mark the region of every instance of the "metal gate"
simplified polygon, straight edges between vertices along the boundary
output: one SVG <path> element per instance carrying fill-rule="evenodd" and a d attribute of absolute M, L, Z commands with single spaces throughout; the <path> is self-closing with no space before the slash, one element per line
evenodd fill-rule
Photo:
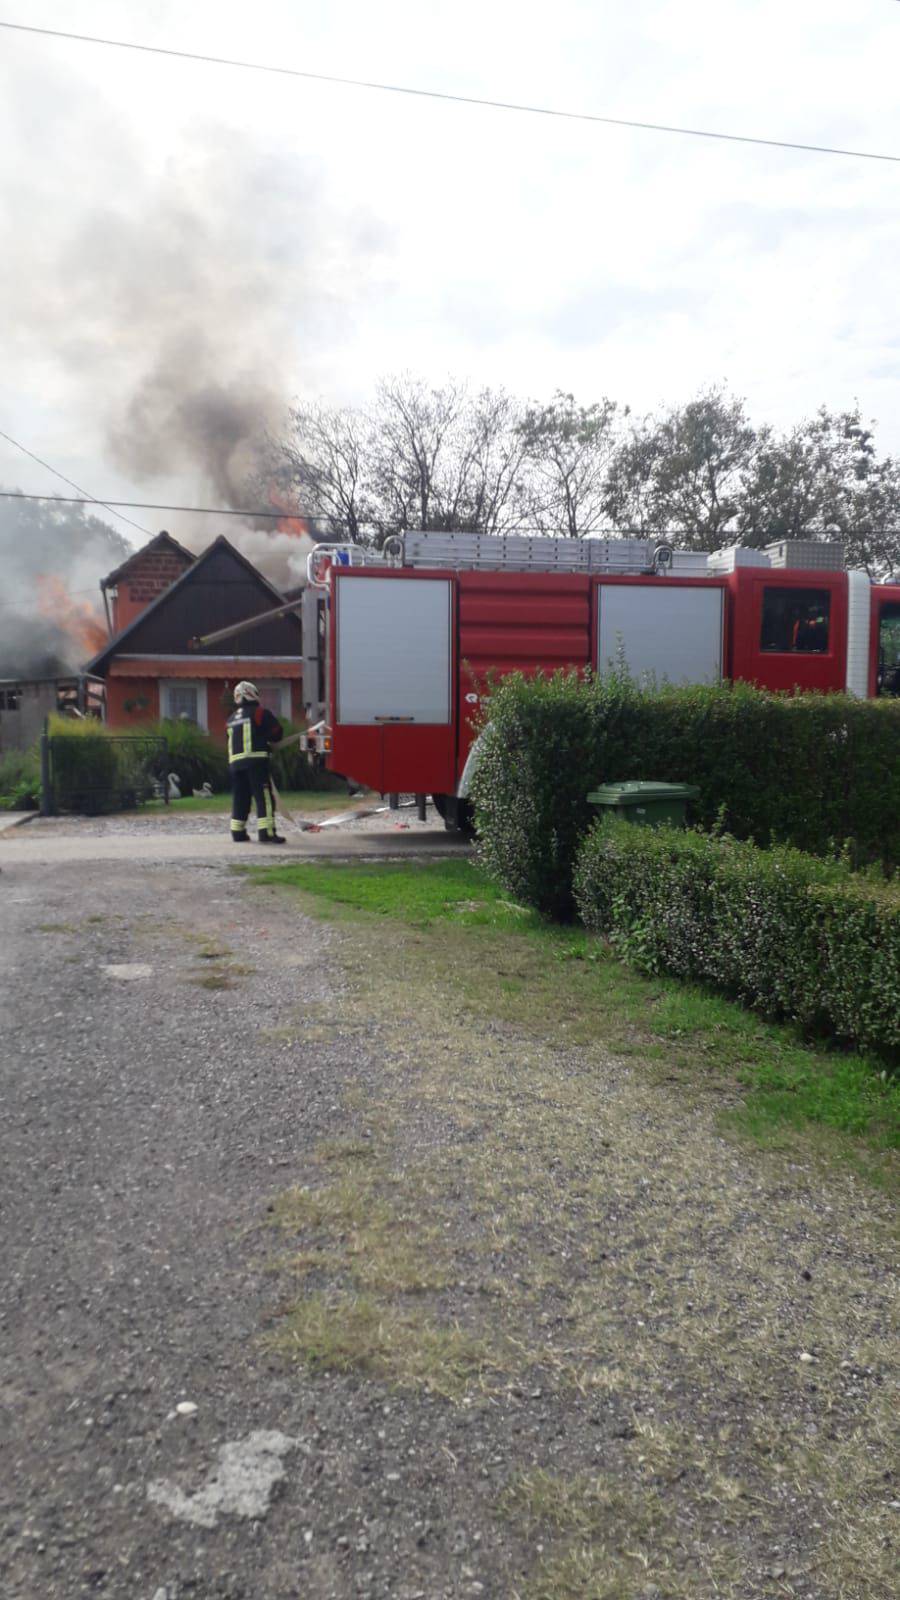
<path fill-rule="evenodd" d="M 91 815 L 131 808 L 158 795 L 167 800 L 168 743 L 164 737 L 135 735 L 111 735 L 82 726 L 77 733 L 46 735 L 42 741 L 43 814 L 53 814 L 61 810 Z"/>

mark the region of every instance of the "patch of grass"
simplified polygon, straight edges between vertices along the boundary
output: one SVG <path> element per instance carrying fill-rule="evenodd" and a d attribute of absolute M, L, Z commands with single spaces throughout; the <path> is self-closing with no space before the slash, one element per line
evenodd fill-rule
<path fill-rule="evenodd" d="M 234 988 L 229 971 L 213 971 L 203 974 L 192 976 L 188 980 L 192 985 L 215 991 Z"/>
<path fill-rule="evenodd" d="M 535 913 L 513 906 L 497 887 L 480 875 L 470 862 L 453 858 L 437 863 L 306 863 L 288 864 L 251 869 L 253 880 L 296 888 L 326 900 L 361 911 L 396 918 L 415 926 L 429 927 L 438 922 L 449 922 L 462 927 L 521 927 L 524 923 L 537 928 L 541 922 Z"/>
<path fill-rule="evenodd" d="M 319 1142 L 316 1153 L 317 1160 L 326 1163 L 347 1163 L 374 1160 L 376 1153 L 373 1141 L 364 1139 L 336 1139 Z"/>
<path fill-rule="evenodd" d="M 444 1235 L 445 1219 L 437 1207 L 439 1190 L 427 1173 L 407 1166 L 402 1172 L 393 1169 L 371 1139 L 322 1140 L 316 1151 L 316 1163 L 326 1169 L 326 1180 L 313 1186 L 294 1186 L 275 1200 L 272 1220 L 289 1242 L 288 1267 L 304 1276 L 316 1273 L 338 1286 L 351 1285 L 355 1290 L 412 1295 L 445 1288 L 459 1274 Z"/>
<path fill-rule="evenodd" d="M 211 948 L 198 950 L 198 959 L 224 964 L 213 966 L 198 973 L 189 974 L 187 981 L 191 984 L 209 990 L 222 990 L 235 988 L 235 979 L 253 974 L 255 969 L 251 966 L 229 959 L 230 951 Z"/>
<path fill-rule="evenodd" d="M 671 1600 L 685 1600 L 723 1592 L 721 1585 L 737 1575 L 737 1563 L 723 1542 L 709 1544 L 686 1557 L 674 1507 L 652 1486 L 636 1487 L 606 1473 L 565 1476 L 538 1470 L 517 1479 L 502 1500 L 501 1512 L 519 1524 L 530 1539 L 548 1542 L 553 1547 L 523 1591 L 530 1600 L 629 1600 L 632 1596 L 652 1594 Z"/>
<path fill-rule="evenodd" d="M 52 923 L 37 924 L 35 931 L 42 933 L 72 933 L 77 931 L 75 925 L 68 923 Z"/>
<path fill-rule="evenodd" d="M 429 863 L 300 863 L 252 870 L 255 881 L 296 888 L 316 897 L 317 905 L 399 920 L 421 930 L 441 928 L 445 970 L 459 1000 L 475 1014 L 487 1015 L 570 1045 L 602 1043 L 622 1055 L 639 1056 L 658 1077 L 710 1092 L 730 1091 L 734 1103 L 723 1111 L 729 1124 L 763 1144 L 790 1143 L 799 1130 L 817 1125 L 831 1137 L 817 1140 L 819 1153 L 844 1156 L 877 1183 L 887 1179 L 883 1153 L 900 1148 L 900 1080 L 888 1078 L 878 1060 L 803 1044 L 790 1027 L 767 1023 L 717 995 L 667 978 L 647 978 L 620 961 L 584 930 L 554 925 L 512 903 L 470 861 L 454 859 Z"/>
<path fill-rule="evenodd" d="M 487 1383 L 497 1364 L 488 1344 L 452 1326 L 442 1327 L 418 1313 L 398 1311 L 367 1295 L 334 1293 L 305 1295 L 286 1313 L 278 1330 L 268 1341 L 271 1347 L 317 1371 L 360 1372 L 407 1387 L 420 1388 L 453 1401 L 462 1398 L 475 1386 Z"/>

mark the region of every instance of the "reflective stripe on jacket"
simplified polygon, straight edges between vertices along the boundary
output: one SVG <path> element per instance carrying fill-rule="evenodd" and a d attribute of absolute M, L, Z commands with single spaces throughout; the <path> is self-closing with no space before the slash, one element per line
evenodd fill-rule
<path fill-rule="evenodd" d="M 227 721 L 227 738 L 228 758 L 230 767 L 246 765 L 252 761 L 268 759 L 270 746 L 279 742 L 284 737 L 281 725 L 273 713 L 257 704 L 243 702 Z"/>

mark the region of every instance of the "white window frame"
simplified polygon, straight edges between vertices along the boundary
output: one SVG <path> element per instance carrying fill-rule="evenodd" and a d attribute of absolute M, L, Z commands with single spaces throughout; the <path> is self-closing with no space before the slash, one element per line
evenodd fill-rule
<path fill-rule="evenodd" d="M 208 732 L 208 688 L 206 680 L 181 678 L 161 679 L 159 683 L 161 719 L 178 720 L 178 716 L 171 711 L 169 697 L 171 690 L 178 688 L 194 688 L 197 692 L 197 726 Z"/>
<path fill-rule="evenodd" d="M 276 679 L 274 680 L 260 680 L 256 683 L 260 693 L 260 703 L 265 703 L 264 697 L 268 695 L 274 703 L 269 708 L 280 721 L 289 721 L 291 717 L 291 679 Z"/>

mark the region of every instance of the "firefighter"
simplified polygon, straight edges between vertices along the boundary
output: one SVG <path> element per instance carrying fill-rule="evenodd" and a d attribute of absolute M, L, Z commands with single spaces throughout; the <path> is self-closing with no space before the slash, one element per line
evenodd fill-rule
<path fill-rule="evenodd" d="M 240 681 L 234 689 L 235 711 L 227 723 L 228 759 L 232 785 L 232 806 L 231 835 L 233 842 L 248 842 L 247 824 L 252 799 L 256 807 L 259 843 L 282 844 L 286 840 L 276 832 L 274 798 L 270 778 L 270 747 L 280 742 L 283 736 L 282 727 L 273 713 L 261 706 L 257 687 L 248 681 Z"/>

